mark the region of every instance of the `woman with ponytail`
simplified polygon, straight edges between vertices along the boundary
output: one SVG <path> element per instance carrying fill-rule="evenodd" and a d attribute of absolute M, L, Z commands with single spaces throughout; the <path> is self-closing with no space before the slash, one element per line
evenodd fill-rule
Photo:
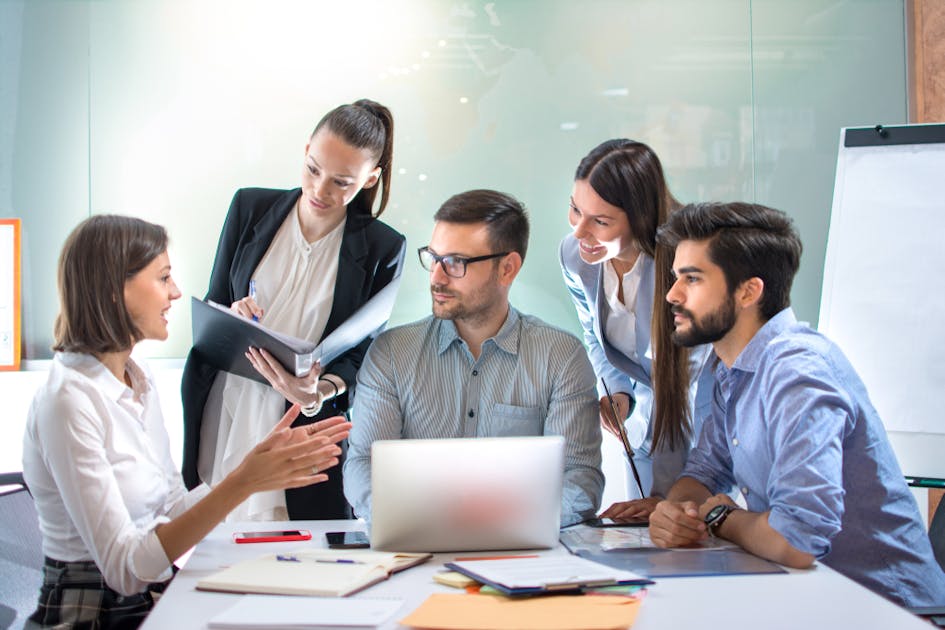
<path fill-rule="evenodd" d="M 601 424 L 603 428 L 617 435 L 617 422 L 624 423 L 632 438 L 635 433 L 640 443 L 635 460 L 646 496 L 639 497 L 635 480 L 627 484 L 634 499 L 613 505 L 600 515 L 620 521 L 647 517 L 681 471 L 709 404 L 714 376 L 707 364 L 712 356 L 710 345 L 686 349 L 672 343 L 673 317 L 665 297 L 672 283 L 672 253 L 656 244 L 657 229 L 679 205 L 668 189 L 659 159 L 648 145 L 623 138 L 602 142 L 583 159 L 576 170 L 568 217 L 573 231 L 560 242 L 561 269 L 583 327 L 585 344 L 597 377 L 607 382 L 620 416 L 616 419 L 599 382 Z"/>
<path fill-rule="evenodd" d="M 392 112 L 376 102 L 364 99 L 334 108 L 319 121 L 305 146 L 301 187 L 290 190 L 247 188 L 236 191 L 221 233 L 206 298 L 231 307 L 233 311 L 282 333 L 319 342 L 389 283 L 399 280 L 404 254 L 405 237 L 378 219 L 387 205 L 390 192 L 393 133 Z M 317 365 L 301 378 L 288 373 L 269 353 L 252 347 L 246 356 L 269 385 L 215 370 L 193 349 L 188 356 L 182 380 L 184 427 L 183 477 L 189 487 L 223 478 L 294 403 L 302 406 L 295 426 L 343 413 L 370 338 L 365 340 L 327 365 Z M 331 469 L 328 481 L 312 488 L 256 494 L 230 515 L 231 520 L 348 519 L 349 509 L 342 492 L 341 466 Z"/>

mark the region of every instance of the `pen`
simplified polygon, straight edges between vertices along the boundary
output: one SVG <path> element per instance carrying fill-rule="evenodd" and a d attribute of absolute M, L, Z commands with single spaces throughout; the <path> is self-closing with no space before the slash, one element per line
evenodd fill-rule
<path fill-rule="evenodd" d="M 643 489 L 639 474 L 634 462 L 634 452 L 630 444 L 622 421 L 619 417 L 618 408 L 604 379 L 601 377 L 601 382 L 610 405 L 620 439 L 622 443 L 629 461 L 633 475 L 642 498 L 647 498 Z"/>
<path fill-rule="evenodd" d="M 254 279 L 250 279 L 249 284 L 249 296 L 255 303 L 256 297 L 256 283 Z M 258 322 L 259 318 L 254 314 L 251 319 Z"/>
<path fill-rule="evenodd" d="M 492 560 L 518 559 L 529 558 L 537 558 L 540 556 L 536 554 L 530 554 L 528 555 L 511 555 L 489 556 L 482 556 L 456 557 L 453 561 L 469 561 Z"/>
<path fill-rule="evenodd" d="M 318 563 L 339 564 L 364 564 L 364 562 L 352 559 L 344 559 L 340 558 L 336 559 L 325 559 L 317 558 L 313 561 Z M 277 555 L 275 560 L 286 562 L 302 562 L 303 560 L 291 555 Z"/>

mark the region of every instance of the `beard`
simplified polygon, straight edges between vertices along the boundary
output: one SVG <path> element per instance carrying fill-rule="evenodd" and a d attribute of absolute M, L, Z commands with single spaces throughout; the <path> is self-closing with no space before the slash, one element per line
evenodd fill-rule
<path fill-rule="evenodd" d="M 716 310 L 699 319 L 694 316 L 692 312 L 677 306 L 672 306 L 672 312 L 681 314 L 688 318 L 690 326 L 688 331 L 680 331 L 678 327 L 672 334 L 673 343 L 685 347 L 689 347 L 716 342 L 723 338 L 733 327 L 736 321 L 735 304 L 733 295 L 727 295 L 724 303 Z"/>
<path fill-rule="evenodd" d="M 430 284 L 431 294 L 435 292 L 444 294 L 453 298 L 450 304 L 441 304 L 433 300 L 432 305 L 432 315 L 438 319 L 449 320 L 463 320 L 473 322 L 487 318 L 494 308 L 497 301 L 502 299 L 496 288 L 489 284 L 470 293 L 462 294 L 448 289 L 443 285 Z"/>

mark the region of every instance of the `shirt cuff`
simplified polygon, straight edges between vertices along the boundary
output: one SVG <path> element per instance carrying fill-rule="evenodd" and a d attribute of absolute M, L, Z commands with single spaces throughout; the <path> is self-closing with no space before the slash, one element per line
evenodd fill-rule
<path fill-rule="evenodd" d="M 159 517 L 149 525 L 150 529 L 132 555 L 133 573 L 137 579 L 145 583 L 160 582 L 169 579 L 173 575 L 170 569 L 172 561 L 167 556 L 154 529 L 159 525 L 170 521 L 165 517 Z"/>
<path fill-rule="evenodd" d="M 771 527 L 785 538 L 790 545 L 799 551 L 813 555 L 818 559 L 822 558 L 830 552 L 831 545 L 829 539 L 802 520 L 792 515 L 789 510 L 779 506 L 774 506 L 771 510 L 768 517 L 768 522 Z"/>

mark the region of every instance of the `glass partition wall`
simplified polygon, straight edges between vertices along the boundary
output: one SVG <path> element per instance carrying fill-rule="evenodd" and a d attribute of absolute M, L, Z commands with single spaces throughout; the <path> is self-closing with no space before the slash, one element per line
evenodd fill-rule
<path fill-rule="evenodd" d="M 493 188 L 517 195 L 530 210 L 534 230 L 525 266 L 511 296 L 517 307 L 575 332 L 579 327 L 557 264 L 557 243 L 569 231 L 566 215 L 574 168 L 587 151 L 605 138 L 628 137 L 649 143 L 661 157 L 674 194 L 681 200 L 752 200 L 784 209 L 796 218 L 806 249 L 792 298 L 800 319 L 816 323 L 840 126 L 905 123 L 907 114 L 903 0 L 860 0 L 852 2 L 753 0 L 512 0 L 478 1 L 398 0 L 333 3 L 302 0 L 0 2 L 0 215 L 23 218 L 23 315 L 25 359 L 49 359 L 56 305 L 55 261 L 66 234 L 85 216 L 107 212 L 133 214 L 168 226 L 175 275 L 185 296 L 204 294 L 220 229 L 231 198 L 239 186 L 296 187 L 300 180 L 304 147 L 317 119 L 337 104 L 368 96 L 392 108 L 396 126 L 391 203 L 382 218 L 409 238 L 405 277 L 391 323 L 403 323 L 429 314 L 428 280 L 412 253 L 429 239 L 434 211 L 451 194 L 473 188 Z M 146 348 L 151 357 L 184 357 L 190 345 L 189 305 L 184 299 L 171 312 L 170 341 Z"/>

